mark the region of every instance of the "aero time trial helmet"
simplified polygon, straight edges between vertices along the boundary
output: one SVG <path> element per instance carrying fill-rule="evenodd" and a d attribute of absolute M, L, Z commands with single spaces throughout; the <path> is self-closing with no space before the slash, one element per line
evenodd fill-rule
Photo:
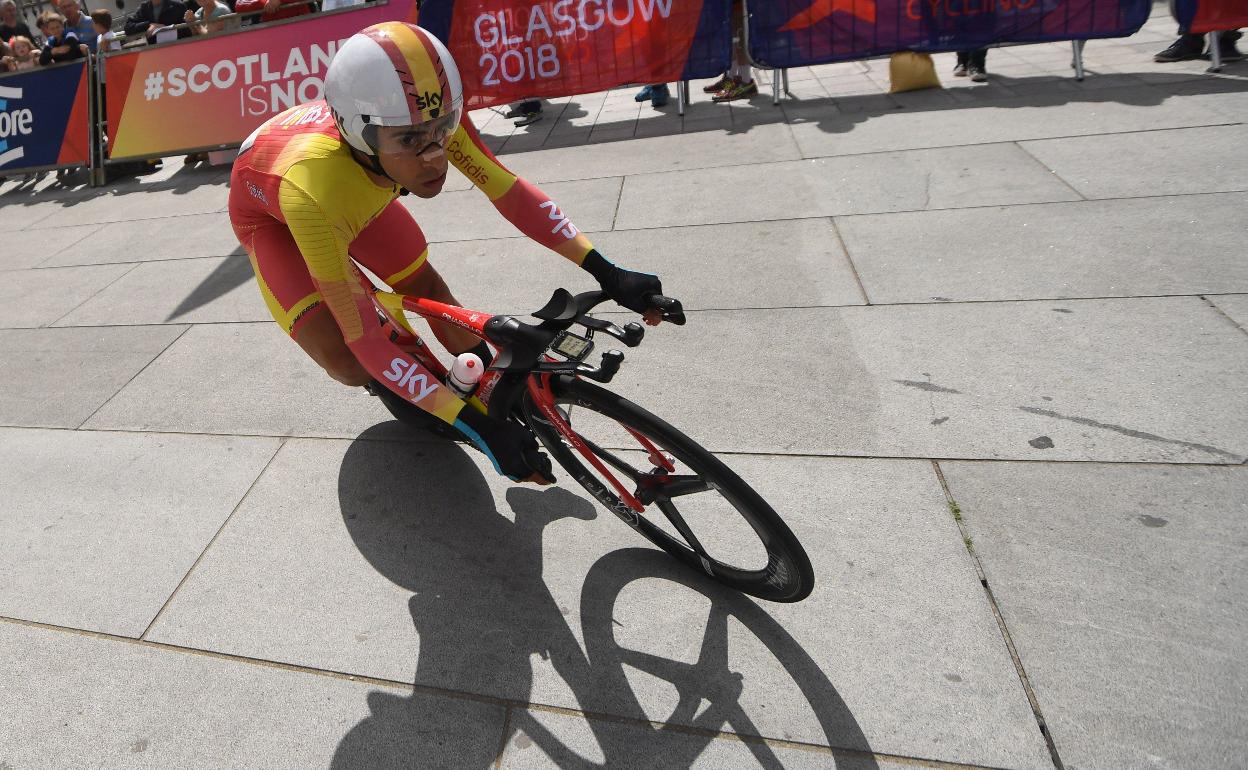
<path fill-rule="evenodd" d="M 443 144 L 458 126 L 463 107 L 463 90 L 457 66 L 443 43 L 427 31 L 413 24 L 391 21 L 373 25 L 352 36 L 339 48 L 328 69 L 325 82 L 325 97 L 342 136 L 352 147 L 370 157 L 386 150 L 379 143 L 377 126 L 417 126 L 428 129 L 429 142 Z"/>

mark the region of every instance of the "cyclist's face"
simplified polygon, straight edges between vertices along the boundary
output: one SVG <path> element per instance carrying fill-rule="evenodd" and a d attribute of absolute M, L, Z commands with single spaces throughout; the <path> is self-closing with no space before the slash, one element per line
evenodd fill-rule
<path fill-rule="evenodd" d="M 459 123 L 459 110 L 432 121 L 410 126 L 378 127 L 376 147 L 378 157 L 387 174 L 418 197 L 431 198 L 440 192 L 445 181 L 448 165 L 445 147 Z"/>

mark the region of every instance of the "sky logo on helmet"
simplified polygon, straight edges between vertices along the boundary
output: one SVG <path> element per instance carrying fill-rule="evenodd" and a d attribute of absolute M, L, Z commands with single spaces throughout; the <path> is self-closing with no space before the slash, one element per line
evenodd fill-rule
<path fill-rule="evenodd" d="M 439 92 L 426 92 L 415 96 L 415 101 L 418 109 L 423 110 L 442 107 L 443 102 L 443 95 Z"/>
<path fill-rule="evenodd" d="M 23 90 L 20 88 L 0 86 L 0 167 L 21 159 L 26 154 L 23 147 L 10 147 L 10 137 L 16 138 L 33 134 L 33 111 L 28 108 L 8 110 L 8 99 L 18 100 L 23 98 Z"/>

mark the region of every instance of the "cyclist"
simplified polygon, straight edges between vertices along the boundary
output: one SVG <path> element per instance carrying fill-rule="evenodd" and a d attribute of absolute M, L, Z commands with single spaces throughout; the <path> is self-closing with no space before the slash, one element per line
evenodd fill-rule
<path fill-rule="evenodd" d="M 325 100 L 303 104 L 270 118 L 244 142 L 232 171 L 229 210 L 233 229 L 250 258 L 262 294 L 273 317 L 301 348 L 333 378 L 349 386 L 383 383 L 396 394 L 457 429 L 489 458 L 497 471 L 513 480 L 550 483 L 550 464 L 525 428 L 490 418 L 457 397 L 387 337 L 377 320 L 372 294 L 361 287 L 353 260 L 369 269 L 397 292 L 459 305 L 428 259 L 427 241 L 420 228 L 397 198 L 407 193 L 430 199 L 441 191 L 450 164 L 470 179 L 517 229 L 588 271 L 612 299 L 658 325 L 663 315 L 647 298 L 663 291 L 657 276 L 622 269 L 604 258 L 546 194 L 504 168 L 483 143 L 464 110 L 464 96 L 457 67 L 443 44 L 423 28 L 401 22 L 386 22 L 363 29 L 340 47 L 325 76 Z M 432 320 L 431 329 L 449 353 L 476 352 L 488 364 L 492 357 L 488 346 L 461 328 Z M 382 375 L 394 371 L 397 358 L 411 381 L 413 366 L 429 385 L 412 394 Z"/>

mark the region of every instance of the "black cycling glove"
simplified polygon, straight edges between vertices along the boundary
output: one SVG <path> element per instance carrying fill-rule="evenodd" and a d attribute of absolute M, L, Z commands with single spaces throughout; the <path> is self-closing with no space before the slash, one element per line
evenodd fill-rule
<path fill-rule="evenodd" d="M 582 267 L 593 276 L 609 297 L 622 306 L 640 314 L 654 306 L 648 299 L 651 295 L 659 295 L 663 293 L 660 279 L 656 275 L 623 269 L 612 263 L 595 250 L 591 250 L 584 259 Z"/>
<path fill-rule="evenodd" d="M 514 422 L 497 420 L 482 414 L 468 405 L 460 413 L 454 425 L 463 434 L 491 461 L 497 472 L 517 482 L 526 479 L 536 472 L 548 482 L 555 482 L 549 458 L 539 450 L 535 439 L 529 430 Z"/>

